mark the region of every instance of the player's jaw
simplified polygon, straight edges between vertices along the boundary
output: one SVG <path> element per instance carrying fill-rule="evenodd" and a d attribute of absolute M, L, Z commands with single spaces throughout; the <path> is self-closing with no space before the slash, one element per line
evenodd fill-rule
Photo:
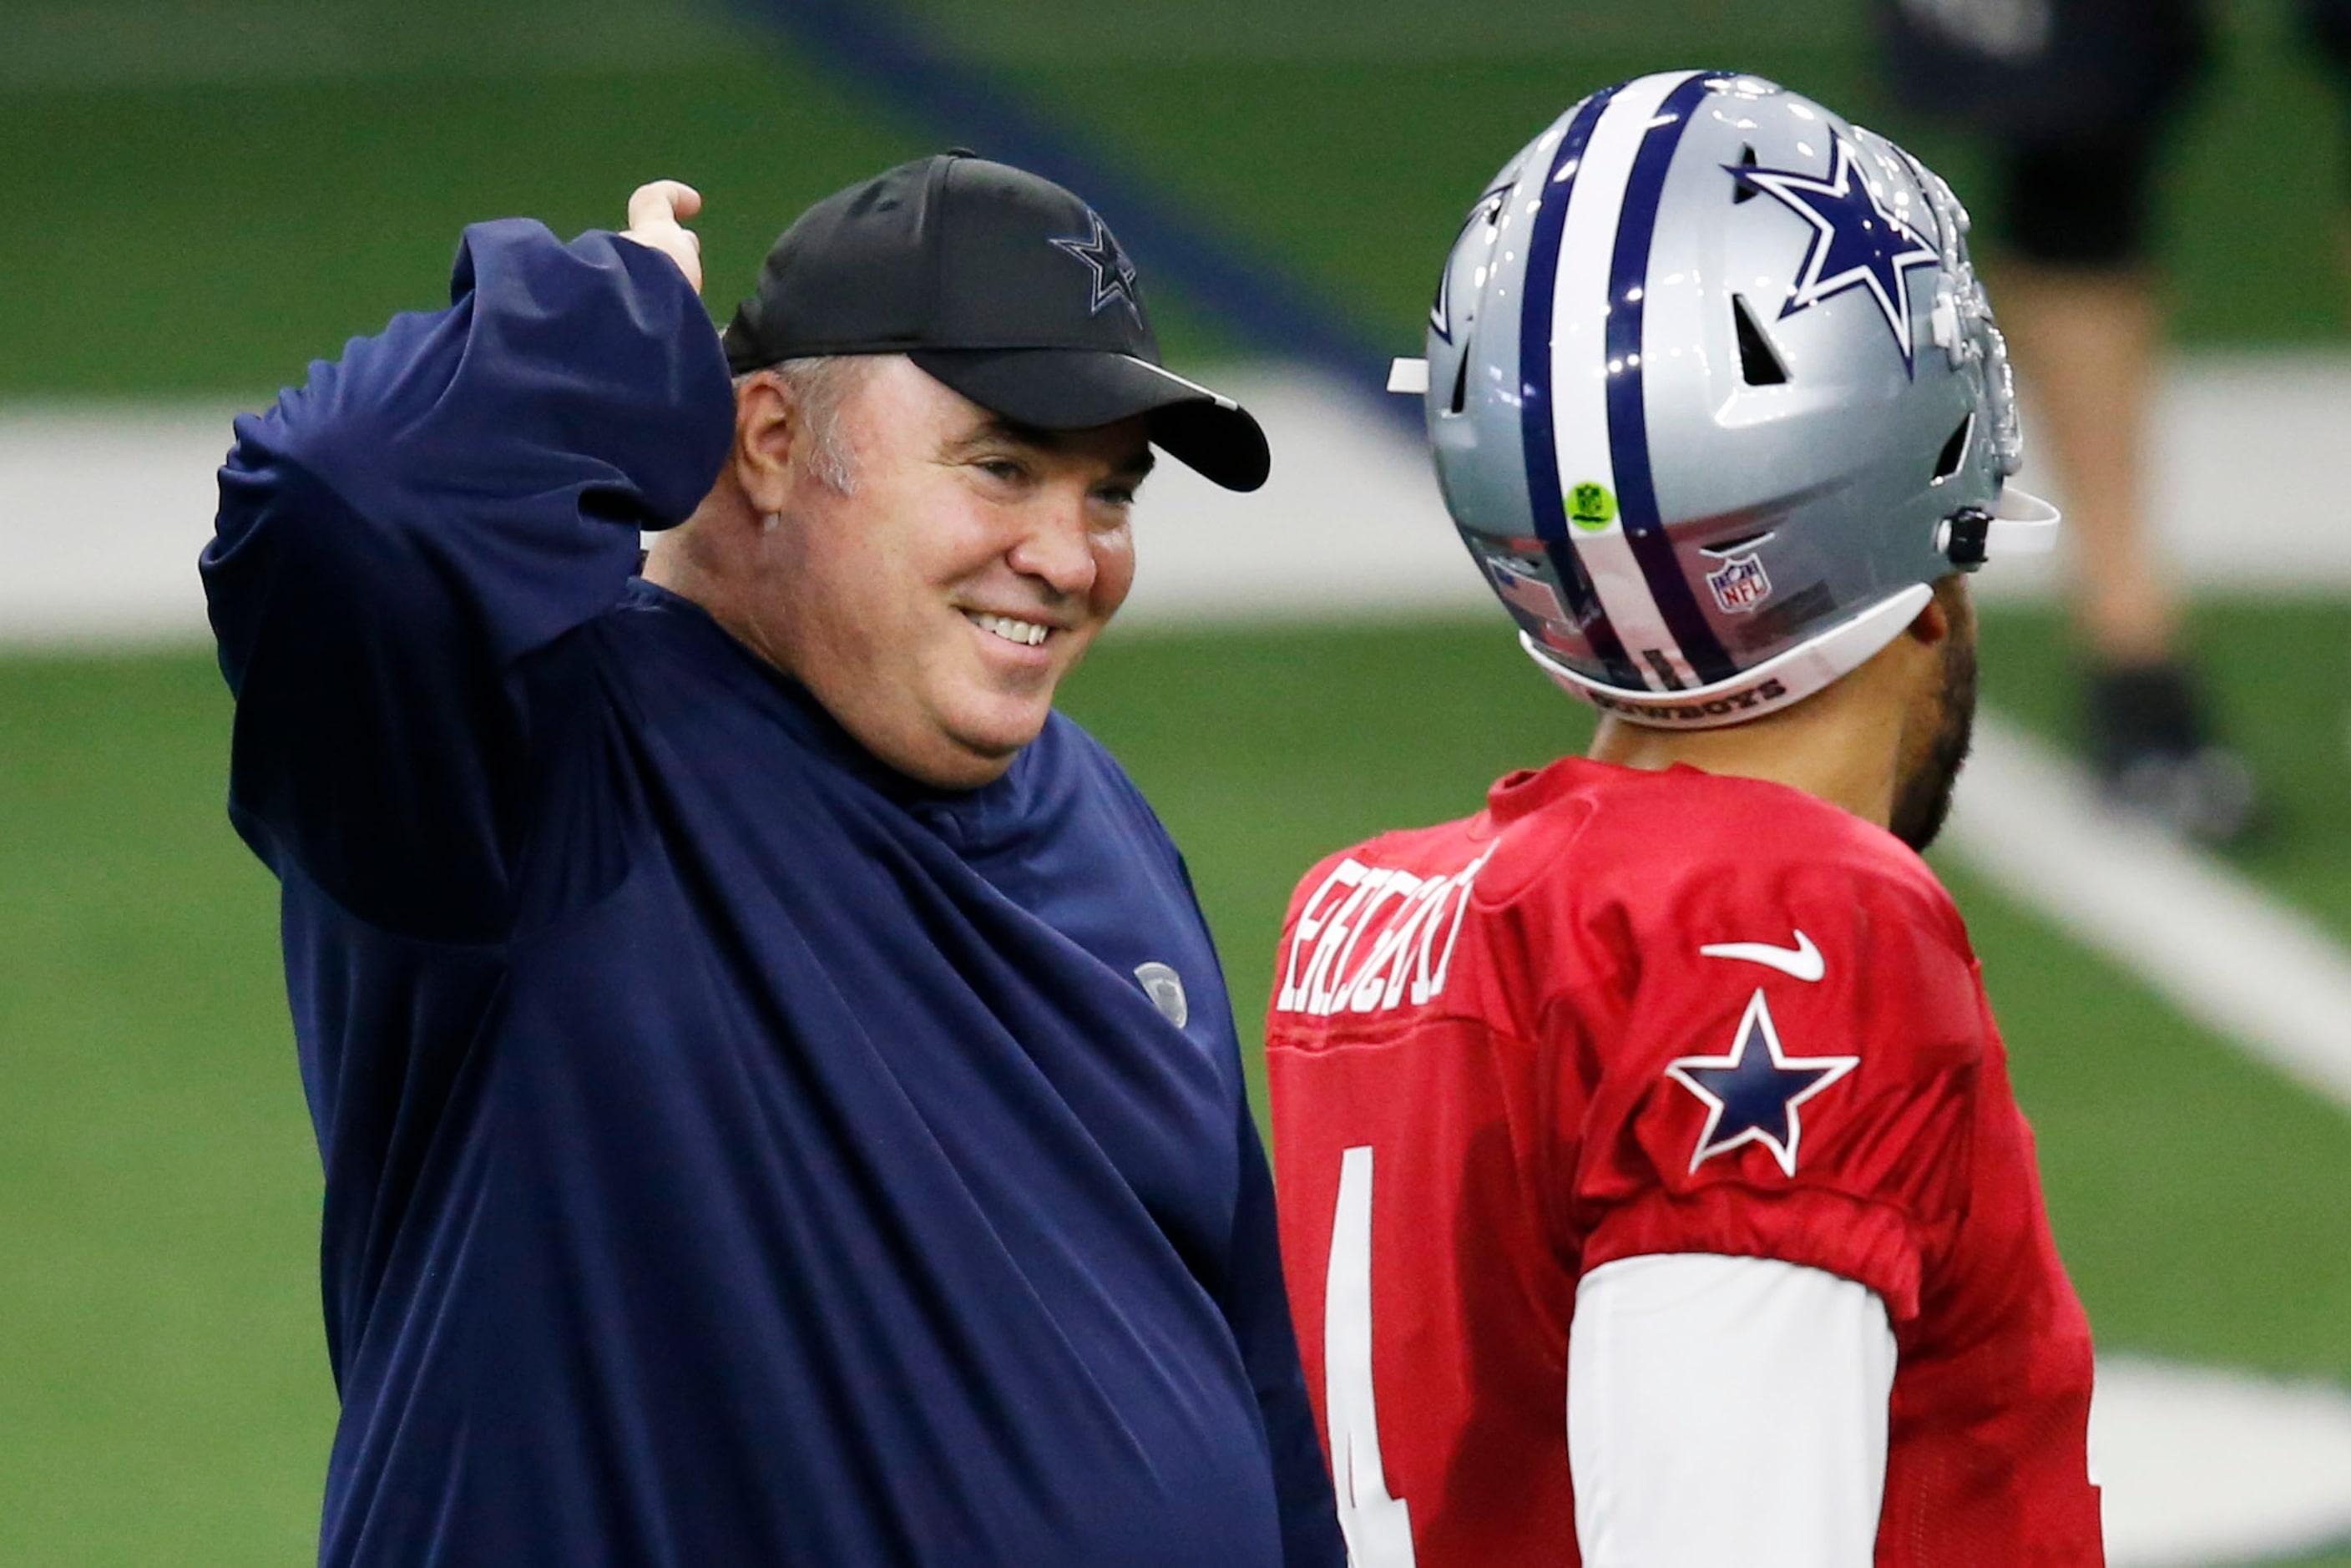
<path fill-rule="evenodd" d="M 1922 852 L 1938 836 L 1949 814 L 1958 777 L 1970 749 L 1978 689 L 1976 624 L 1963 579 L 1938 591 L 1951 616 L 1951 632 L 1943 643 L 1937 683 L 1918 695 L 1924 711 L 1912 731 L 1921 738 L 1905 750 L 1888 827 L 1896 836 Z"/>

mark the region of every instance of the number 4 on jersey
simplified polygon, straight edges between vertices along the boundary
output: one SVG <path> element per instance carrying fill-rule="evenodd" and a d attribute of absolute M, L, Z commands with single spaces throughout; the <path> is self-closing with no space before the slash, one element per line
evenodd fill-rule
<path fill-rule="evenodd" d="M 1388 1493 L 1381 1453 L 1374 1391 L 1371 1250 L 1374 1150 L 1368 1145 L 1344 1150 L 1326 1281 L 1324 1338 L 1327 1417 L 1339 1514 L 1353 1568 L 1413 1568 L 1416 1561 L 1407 1502 Z"/>

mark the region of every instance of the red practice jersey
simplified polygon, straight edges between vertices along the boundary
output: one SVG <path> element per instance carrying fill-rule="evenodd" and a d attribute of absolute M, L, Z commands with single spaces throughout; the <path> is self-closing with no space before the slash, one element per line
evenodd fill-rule
<path fill-rule="evenodd" d="M 1475 818 L 1384 836 L 1326 860 L 1298 886 L 1285 928 L 1268 1039 L 1284 1260 L 1305 1362 L 1359 1568 L 1464 1568 L 1578 1562 L 1565 1418 L 1569 1332 L 1580 1278 L 1608 1261 L 1647 1254 L 1703 1253 L 1778 1259 L 1861 1282 L 1882 1300 L 1898 1347 L 1876 1563 L 1886 1566 L 2099 1564 L 2097 1493 L 2086 1472 L 2091 1336 L 2048 1232 L 2032 1150 L 1961 918 L 1923 861 L 1886 832 L 1798 790 L 1680 768 L 1652 773 L 1573 759 L 1501 780 Z M 1732 1463 L 1773 1433 L 1719 1429 L 1703 1409 L 1687 1413 L 1689 1437 Z"/>

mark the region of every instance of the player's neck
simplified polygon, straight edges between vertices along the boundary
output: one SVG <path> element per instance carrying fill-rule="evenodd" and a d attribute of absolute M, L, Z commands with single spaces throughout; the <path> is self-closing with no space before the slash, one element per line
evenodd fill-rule
<path fill-rule="evenodd" d="M 1682 732 L 1645 727 L 1604 716 L 1588 754 L 1593 760 L 1657 771 L 1682 763 L 1711 774 L 1756 779 L 1796 788 L 1883 827 L 1890 821 L 1902 746 L 1903 706 L 1886 683 L 1866 666 L 1782 713 L 1722 728 Z"/>

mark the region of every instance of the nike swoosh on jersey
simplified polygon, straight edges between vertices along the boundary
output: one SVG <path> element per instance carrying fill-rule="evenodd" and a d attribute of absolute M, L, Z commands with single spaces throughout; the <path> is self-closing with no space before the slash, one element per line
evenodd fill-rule
<path fill-rule="evenodd" d="M 1824 977 L 1826 964 L 1819 949 L 1804 933 L 1795 929 L 1796 947 L 1791 948 L 1759 943 L 1730 943 L 1702 946 L 1700 955 L 1763 965 L 1803 982 L 1817 982 Z"/>

